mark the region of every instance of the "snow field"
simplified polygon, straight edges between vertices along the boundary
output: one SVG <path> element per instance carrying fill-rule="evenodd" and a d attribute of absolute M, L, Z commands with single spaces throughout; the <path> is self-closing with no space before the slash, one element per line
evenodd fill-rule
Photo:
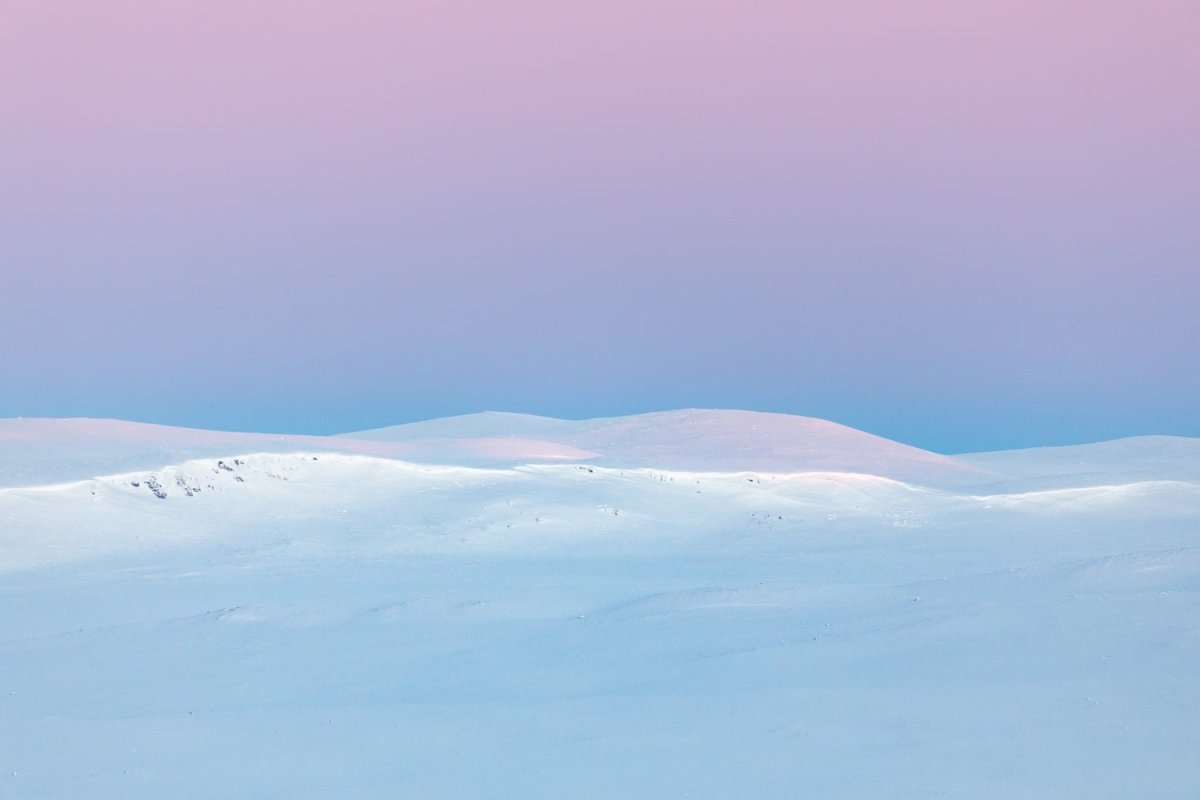
<path fill-rule="evenodd" d="M 583 462 L 478 467 L 411 463 L 359 452 L 228 450 L 77 481 L 80 465 L 65 462 L 58 482 L 0 487 L 0 797 L 461 798 L 761 797 L 1192 798 L 1200 789 L 1200 490 L 1186 444 L 1173 441 L 1105 465 L 1112 449 L 964 457 L 992 463 L 972 486 L 924 485 L 857 472 L 635 468 Z M 131 445 L 120 458 L 144 462 L 145 453 Z"/>

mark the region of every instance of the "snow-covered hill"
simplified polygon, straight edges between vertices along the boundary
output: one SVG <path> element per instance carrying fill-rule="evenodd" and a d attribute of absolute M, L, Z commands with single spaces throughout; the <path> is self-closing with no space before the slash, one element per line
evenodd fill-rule
<path fill-rule="evenodd" d="M 411 444 L 436 452 L 439 445 L 451 444 L 459 454 L 487 457 L 504 453 L 503 461 L 548 460 L 535 455 L 539 447 L 606 466 L 727 471 L 750 470 L 781 472 L 835 471 L 861 473 L 920 483 L 953 483 L 976 478 L 977 470 L 954 459 L 895 442 L 825 420 L 782 414 L 744 411 L 691 409 L 612 418 L 572 421 L 517 414 L 490 412 L 348 434 L 349 438 Z M 537 442 L 526 455 L 523 443 Z M 505 454 L 505 442 L 512 448 Z"/>
<path fill-rule="evenodd" d="M 842 471 L 933 485 L 979 480 L 988 475 L 956 460 L 822 420 L 761 412 L 688 410 L 597 420 L 569 421 L 519 414 L 489 412 L 330 437 L 228 433 L 107 420 L 77 419 L 0 419 L 0 486 L 31 485 L 166 465 L 197 457 L 305 451 L 355 453 L 428 464 L 481 467 L 573 462 L 607 466 L 714 471 L 763 470 L 777 472 Z"/>
<path fill-rule="evenodd" d="M 979 470 L 981 475 L 995 475 L 1009 490 L 1022 485 L 1041 488 L 1079 486 L 1152 480 L 1176 480 L 1200 482 L 1200 439 L 1169 436 L 1143 436 L 1085 445 L 1041 448 L 961 455 L 956 460 Z"/>
<path fill-rule="evenodd" d="M 334 438 L 230 434 L 91 420 L 0 420 L 0 797 L 715 797 L 1190 797 L 1200 789 L 1194 758 L 1200 747 L 1200 442 L 1155 436 L 1083 447 L 944 457 L 817 420 L 741 412 L 690 411 L 578 422 L 505 414 L 473 415 Z"/>

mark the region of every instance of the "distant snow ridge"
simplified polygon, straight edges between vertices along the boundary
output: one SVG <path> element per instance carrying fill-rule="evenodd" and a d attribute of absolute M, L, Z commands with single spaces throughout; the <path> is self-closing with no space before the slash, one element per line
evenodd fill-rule
<path fill-rule="evenodd" d="M 462 453 L 482 455 L 487 443 L 529 441 L 558 446 L 564 454 L 573 452 L 605 466 L 644 467 L 700 471 L 849 472 L 875 475 L 916 483 L 956 483 L 975 478 L 980 470 L 956 460 L 824 420 L 783 414 L 745 411 L 692 409 L 593 420 L 569 421 L 519 414 L 489 412 L 347 434 L 345 438 L 404 443 L 432 453 L 445 444 Z M 507 457 L 516 460 L 527 454 L 515 446 Z"/>
<path fill-rule="evenodd" d="M 1137 517 L 1144 523 L 1195 517 L 1200 506 L 1200 479 L 1186 479 L 1198 460 L 1186 440 L 1165 449 L 1122 443 L 1117 452 L 1146 450 L 1154 455 L 1122 462 L 1128 478 L 1085 462 L 1085 454 L 1112 459 L 1112 446 L 1065 453 L 1055 450 L 947 458 L 819 420 L 743 412 L 688 411 L 575 423 L 516 415 L 481 414 L 342 437 L 274 437 L 168 429 L 105 421 L 0 422 L 0 474 L 19 478 L 0 489 L 0 572 L 146 547 L 210 544 L 257 548 L 266 541 L 307 542 L 306 547 L 388 549 L 490 548 L 584 542 L 612 538 L 727 536 L 737 533 L 804 535 L 811 531 L 874 528 L 925 531 L 971 519 L 992 530 L 1053 520 L 1110 525 L 1098 515 Z M 35 462 L 43 480 L 31 486 L 21 468 Z M 580 464 L 563 454 L 587 451 L 593 456 Z M 424 455 L 423 461 L 398 458 L 397 453 Z M 265 447 L 231 451 L 230 444 Z M 76 442 L 85 458 L 72 460 Z"/>
<path fill-rule="evenodd" d="M 595 420 L 569 421 L 519 414 L 488 412 L 330 437 L 215 432 L 106 420 L 0 419 L 0 486 L 35 485 L 159 467 L 191 459 L 253 453 L 322 452 L 355 453 L 418 463 L 472 466 L 516 466 L 524 464 L 587 462 L 603 466 L 659 468 L 690 471 L 847 472 L 875 475 L 923 485 L 953 485 L 978 479 L 982 470 L 966 463 L 819 419 L 760 412 L 716 410 L 685 410 Z"/>
<path fill-rule="evenodd" d="M 0 487 L 45 485 L 121 473 L 150 470 L 199 458 L 225 459 L 257 453 L 306 453 L 355 454 L 422 464 L 481 467 L 511 467 L 532 464 L 587 463 L 595 466 L 705 472 L 763 472 L 775 474 L 840 472 L 878 476 L 921 486 L 959 488 L 975 485 L 1001 491 L 1101 484 L 1115 476 L 1125 481 L 1200 480 L 1200 440 L 1177 437 L 1142 437 L 1086 446 L 952 456 L 939 455 L 820 419 L 761 412 L 692 409 L 612 418 L 573 421 L 510 413 L 487 412 L 335 436 L 307 436 L 220 432 L 94 419 L 0 419 Z"/>

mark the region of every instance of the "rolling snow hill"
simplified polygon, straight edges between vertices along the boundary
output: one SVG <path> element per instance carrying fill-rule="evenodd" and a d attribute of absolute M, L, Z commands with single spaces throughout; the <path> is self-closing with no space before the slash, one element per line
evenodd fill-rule
<path fill-rule="evenodd" d="M 660 468 L 698 471 L 851 472 L 933 485 L 986 479 L 989 475 L 963 462 L 822 420 L 758 412 L 688 410 L 598 420 L 568 421 L 518 414 L 489 412 L 330 437 L 217 432 L 110 420 L 78 419 L 0 419 L 0 486 L 26 485 L 88 478 L 107 473 L 153 468 L 198 457 L 303 451 L 354 453 L 428 464 L 489 467 L 547 463 L 587 463 L 604 466 Z"/>
<path fill-rule="evenodd" d="M 494 453 L 503 452 L 503 443 L 511 443 L 512 450 L 506 461 L 530 460 L 522 450 L 522 443 L 537 442 L 536 447 L 573 454 L 560 457 L 582 459 L 605 466 L 666 468 L 696 471 L 850 472 L 924 483 L 959 482 L 976 478 L 979 470 L 950 458 L 820 419 L 764 412 L 690 409 L 622 417 L 572 421 L 518 414 L 490 412 L 348 434 L 348 438 L 415 444 L 436 451 L 439 444 L 451 444 L 457 452 L 486 456 L 489 445 Z"/>
<path fill-rule="evenodd" d="M 975 467 L 983 474 L 991 474 L 1002 478 L 1008 488 L 1024 485 L 1042 488 L 1092 485 L 1116 482 L 1123 483 L 1151 480 L 1174 480 L 1200 482 L 1200 439 L 1169 436 L 1141 436 L 1085 445 L 1041 448 L 961 455 L 956 457 L 959 462 Z"/>

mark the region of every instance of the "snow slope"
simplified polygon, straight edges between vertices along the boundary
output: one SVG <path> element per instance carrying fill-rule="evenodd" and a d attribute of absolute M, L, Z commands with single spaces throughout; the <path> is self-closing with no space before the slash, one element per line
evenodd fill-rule
<path fill-rule="evenodd" d="M 0 797 L 576 798 L 749 797 L 1191 798 L 1200 793 L 1200 483 L 1195 440 L 1152 439 L 945 459 L 809 420 L 733 412 L 679 412 L 581 423 L 491 413 L 338 438 L 215 433 L 91 421 L 0 421 Z M 521 443 L 470 464 L 433 463 L 489 442 Z M 549 451 L 527 463 L 509 462 L 536 442 Z M 877 473 L 913 470 L 924 482 Z"/>
<path fill-rule="evenodd" d="M 744 411 L 691 409 L 612 418 L 571 421 L 516 414 L 490 412 L 348 434 L 351 438 L 404 443 L 418 443 L 532 440 L 550 442 L 585 454 L 588 461 L 607 466 L 640 467 L 692 470 L 750 470 L 784 472 L 819 471 L 845 471 L 931 484 L 977 479 L 977 470 L 952 458 L 905 445 L 824 420 L 783 414 Z"/>
<path fill-rule="evenodd" d="M 933 485 L 983 480 L 992 477 L 971 465 L 823 420 L 746 411 L 686 410 L 598 420 L 570 421 L 519 414 L 488 412 L 331 437 L 229 433 L 106 420 L 80 419 L 0 419 L 0 486 L 30 485 L 164 465 L 198 457 L 257 452 L 282 453 L 300 451 L 359 453 L 420 463 L 465 466 L 513 466 L 535 463 L 584 462 L 607 466 L 671 468 L 688 470 L 847 471 Z"/>
<path fill-rule="evenodd" d="M 993 475 L 1007 487 L 1022 485 L 1040 487 L 1094 485 L 1109 482 L 1130 482 L 1148 480 L 1169 480 L 1200 481 L 1200 439 L 1168 436 L 1143 436 L 1085 445 L 1041 448 L 972 454 L 957 456 L 956 460 Z"/>

